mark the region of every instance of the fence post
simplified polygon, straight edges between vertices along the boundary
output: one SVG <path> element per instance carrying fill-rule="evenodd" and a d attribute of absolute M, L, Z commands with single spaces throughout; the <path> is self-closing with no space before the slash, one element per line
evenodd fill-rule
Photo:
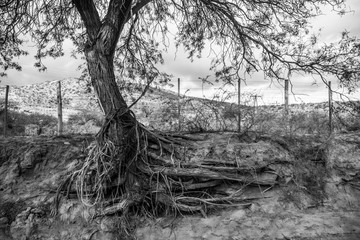
<path fill-rule="evenodd" d="M 180 78 L 178 78 L 178 131 L 182 130 L 181 129 L 181 117 L 180 113 L 181 115 L 180 106 Z"/>
<path fill-rule="evenodd" d="M 7 134 L 8 120 L 8 99 L 9 89 L 9 85 L 6 85 L 5 101 L 4 116 L 4 128 L 3 130 L 4 136 L 5 138 Z"/>
<path fill-rule="evenodd" d="M 285 80 L 285 97 L 284 95 L 285 99 L 284 99 L 285 101 L 285 115 L 288 116 L 289 112 L 289 80 Z"/>
<path fill-rule="evenodd" d="M 284 88 L 284 111 L 285 125 L 286 133 L 291 133 L 291 126 L 289 116 L 289 80 L 286 79 L 285 81 Z"/>
<path fill-rule="evenodd" d="M 62 104 L 61 87 L 61 81 L 58 81 L 57 97 L 58 113 L 58 135 L 61 135 L 63 131 L 63 127 L 62 114 Z"/>
<path fill-rule="evenodd" d="M 329 126 L 330 136 L 333 132 L 332 115 L 333 110 L 332 103 L 332 96 L 331 81 L 329 81 L 328 84 L 328 96 L 329 100 L 328 98 L 329 112 Z"/>
<path fill-rule="evenodd" d="M 254 110 L 254 114 L 256 115 L 257 114 L 258 102 L 258 97 L 261 96 L 256 94 L 251 96 L 253 98 Z"/>
<path fill-rule="evenodd" d="M 241 105 L 240 107 L 241 99 L 241 80 L 239 77 L 238 82 L 238 132 L 240 135 L 241 131 Z"/>

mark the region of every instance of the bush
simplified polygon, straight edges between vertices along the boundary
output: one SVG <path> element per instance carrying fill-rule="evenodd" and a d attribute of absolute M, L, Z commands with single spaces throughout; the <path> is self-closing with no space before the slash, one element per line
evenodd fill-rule
<path fill-rule="evenodd" d="M 8 135 L 23 135 L 25 132 L 25 126 L 32 124 L 38 125 L 41 127 L 47 126 L 48 127 L 52 127 L 56 125 L 58 120 L 54 117 L 42 114 L 34 113 L 29 114 L 20 112 L 10 111 L 9 110 L 8 117 Z"/>
<path fill-rule="evenodd" d="M 246 130 L 250 130 L 262 133 L 272 133 L 277 132 L 280 130 L 284 130 L 284 126 L 279 124 L 279 123 L 283 123 L 283 121 L 281 121 L 281 117 L 279 113 L 263 109 L 255 114 L 255 112 L 254 112 L 248 116 L 246 120 L 247 126 Z"/>
<path fill-rule="evenodd" d="M 324 112 L 317 111 L 305 112 L 291 112 L 287 117 L 281 110 L 276 110 L 264 107 L 266 108 L 259 108 L 257 113 L 249 111 L 247 112 L 248 114 L 246 118 L 242 120 L 242 125 L 247 125 L 243 129 L 262 133 L 273 134 L 313 134 L 317 135 L 324 134 L 328 133 L 329 129 L 328 120 L 328 115 Z"/>
<path fill-rule="evenodd" d="M 346 128 L 347 131 L 359 131 L 360 129 L 360 117 L 353 119 L 350 123 Z"/>
<path fill-rule="evenodd" d="M 56 124 L 57 123 L 57 119 L 54 117 L 47 115 L 35 113 L 27 114 L 25 113 L 11 112 L 10 115 L 11 120 L 14 124 L 19 125 L 25 126 L 31 124 L 35 124 L 43 126 Z"/>
<path fill-rule="evenodd" d="M 329 129 L 328 115 L 324 113 L 321 113 L 317 111 L 312 111 L 308 113 L 305 113 L 301 112 L 292 114 L 289 120 L 290 128 L 290 133 L 309 134 L 318 134 L 316 135 L 324 134 L 328 133 Z"/>
<path fill-rule="evenodd" d="M 352 107 L 350 116 L 349 116 L 347 120 L 348 124 L 347 123 L 346 130 L 349 131 L 359 131 L 360 129 L 360 104 L 359 102 L 355 102 L 351 107 Z"/>

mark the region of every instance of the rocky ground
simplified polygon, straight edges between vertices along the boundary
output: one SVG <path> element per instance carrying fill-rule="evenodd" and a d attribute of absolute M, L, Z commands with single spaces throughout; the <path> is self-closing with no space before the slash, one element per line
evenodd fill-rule
<path fill-rule="evenodd" d="M 209 133 L 197 134 L 196 148 L 187 158 L 187 162 L 217 162 L 219 167 L 229 163 L 235 164 L 240 168 L 262 168 L 266 169 L 254 178 L 255 184 L 234 183 L 217 186 L 217 191 L 231 192 L 245 201 L 225 206 L 214 206 L 199 212 L 160 216 L 156 218 L 135 217 L 133 234 L 138 239 L 309 239 L 360 239 L 360 131 L 346 134 L 339 134 L 328 139 L 309 136 L 270 136 L 251 134 L 239 139 L 234 133 Z M 119 215 L 99 216 L 99 209 L 82 205 L 73 194 L 62 198 L 55 213 L 54 206 L 58 185 L 67 173 L 75 169 L 77 163 L 86 157 L 86 148 L 93 139 L 91 136 L 73 136 L 51 137 L 36 137 L 0 138 L 0 239 L 65 239 L 108 240 L 117 239 Z"/>

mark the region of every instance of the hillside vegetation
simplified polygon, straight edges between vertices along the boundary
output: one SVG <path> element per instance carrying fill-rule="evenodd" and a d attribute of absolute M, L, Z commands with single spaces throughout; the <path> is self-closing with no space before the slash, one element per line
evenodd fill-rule
<path fill-rule="evenodd" d="M 182 96 L 178 97 L 175 93 L 158 88 L 150 87 L 146 94 L 131 109 L 140 122 L 151 129 L 166 131 L 198 132 L 221 131 L 237 131 L 238 113 L 239 108 L 237 104 L 233 104 L 216 99 L 212 100 Z M 328 103 L 320 103 L 296 104 L 290 105 L 290 112 L 288 117 L 284 116 L 284 106 L 276 105 L 253 107 L 249 99 L 243 100 L 251 106 L 244 105 L 240 106 L 242 127 L 243 132 L 251 131 L 273 133 L 311 134 L 326 134 L 329 130 Z M 12 135 L 23 135 L 25 131 L 25 126 L 31 124 L 39 125 L 43 129 L 42 134 L 52 135 L 56 133 L 57 103 L 56 105 L 58 81 L 24 86 L 12 86 L 9 93 L 10 125 L 10 131 Z M 62 91 L 63 117 L 65 124 L 65 133 L 96 133 L 99 129 L 104 118 L 103 114 L 91 87 L 83 80 L 69 78 L 61 81 Z M 353 131 L 360 128 L 360 102 L 334 102 L 333 107 L 333 124 L 335 131 Z M 140 97 L 146 86 L 138 83 L 122 82 L 119 86 L 125 97 L 129 106 Z M 0 99 L 0 103 L 3 107 L 4 99 Z M 178 113 L 178 103 L 180 107 L 180 117 Z"/>

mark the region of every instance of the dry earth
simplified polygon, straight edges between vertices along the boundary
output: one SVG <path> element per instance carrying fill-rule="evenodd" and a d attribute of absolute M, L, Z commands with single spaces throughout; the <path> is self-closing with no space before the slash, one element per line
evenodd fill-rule
<path fill-rule="evenodd" d="M 256 168 L 263 167 L 268 170 L 256 176 L 256 181 L 268 183 L 261 186 L 249 184 L 237 184 L 217 186 L 224 191 L 231 192 L 244 199 L 242 203 L 217 208 L 205 209 L 202 213 L 184 214 L 176 216 L 161 216 L 155 219 L 138 218 L 134 235 L 140 239 L 256 239 L 360 239 L 360 132 L 337 135 L 325 141 L 308 136 L 297 138 L 252 135 L 241 139 L 230 133 L 197 135 L 196 149 L 188 155 L 188 162 L 202 162 L 233 163 L 239 167 Z M 116 239 L 117 222 L 118 216 L 95 217 L 99 209 L 80 204 L 75 196 L 70 195 L 68 199 L 63 198 L 60 202 L 58 215 L 52 215 L 55 193 L 59 183 L 69 171 L 73 170 L 78 162 L 83 160 L 86 153 L 86 148 L 93 138 L 89 136 L 66 136 L 62 137 L 0 138 L 0 239 L 66 239 L 109 240 Z"/>

